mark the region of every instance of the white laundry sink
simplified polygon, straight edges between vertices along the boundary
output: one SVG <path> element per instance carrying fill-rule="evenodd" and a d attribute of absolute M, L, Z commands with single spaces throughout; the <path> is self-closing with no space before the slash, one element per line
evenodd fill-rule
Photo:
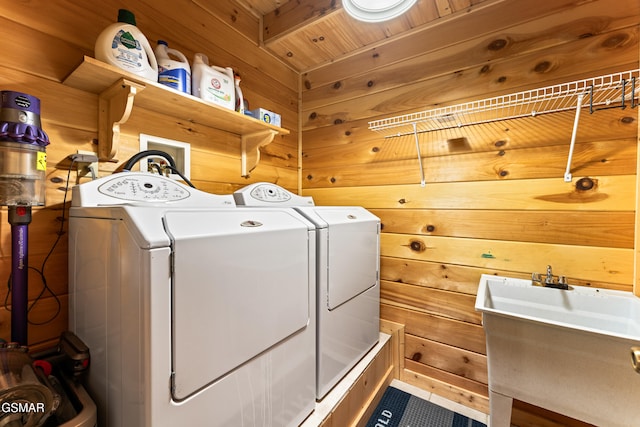
<path fill-rule="evenodd" d="M 628 292 L 578 286 L 566 291 L 535 285 L 529 280 L 483 275 L 479 288 L 476 309 L 483 312 L 515 317 L 562 327 L 576 329 L 637 340 L 640 335 L 640 299 Z"/>
<path fill-rule="evenodd" d="M 633 370 L 640 369 L 637 354 L 633 358 L 631 350 L 640 348 L 640 299 L 629 292 L 574 286 L 567 290 L 547 288 L 527 280 L 488 275 L 481 275 L 475 308 L 483 313 L 483 325 L 486 334 L 491 414 L 490 427 L 510 426 L 511 400 L 515 398 L 581 420 L 598 425 L 617 426 L 640 425 L 640 407 L 636 397 L 640 395 L 640 375 Z"/>

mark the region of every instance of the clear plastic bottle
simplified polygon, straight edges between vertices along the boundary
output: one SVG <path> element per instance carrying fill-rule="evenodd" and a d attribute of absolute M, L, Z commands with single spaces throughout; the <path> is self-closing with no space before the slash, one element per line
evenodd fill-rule
<path fill-rule="evenodd" d="M 134 14 L 126 9 L 120 9 L 118 15 L 118 22 L 110 25 L 98 36 L 95 45 L 95 57 L 99 60 L 111 64 L 131 73 L 135 74 L 153 81 L 158 81 L 158 71 L 157 62 L 153 51 L 148 41 L 141 31 L 137 28 Z"/>

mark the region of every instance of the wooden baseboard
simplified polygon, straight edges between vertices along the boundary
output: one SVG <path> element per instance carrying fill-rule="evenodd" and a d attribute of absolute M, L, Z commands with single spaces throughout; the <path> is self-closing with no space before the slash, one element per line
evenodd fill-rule
<path fill-rule="evenodd" d="M 420 388 L 428 392 L 431 392 L 444 398 L 487 414 L 489 413 L 489 401 L 488 396 L 479 394 L 471 391 L 451 384 L 446 382 L 405 368 L 402 372 L 400 380 Z"/>

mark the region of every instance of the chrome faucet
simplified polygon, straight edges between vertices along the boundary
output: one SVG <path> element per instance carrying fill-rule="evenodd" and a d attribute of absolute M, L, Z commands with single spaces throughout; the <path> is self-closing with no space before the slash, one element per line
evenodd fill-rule
<path fill-rule="evenodd" d="M 542 286 L 567 290 L 570 289 L 565 276 L 553 276 L 552 269 L 551 265 L 547 265 L 546 273 L 544 281 L 539 273 L 532 273 L 532 282 L 537 283 Z"/>

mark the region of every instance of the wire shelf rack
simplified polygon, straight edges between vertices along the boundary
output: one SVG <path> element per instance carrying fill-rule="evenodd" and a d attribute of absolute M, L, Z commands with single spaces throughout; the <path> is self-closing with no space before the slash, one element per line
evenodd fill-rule
<path fill-rule="evenodd" d="M 639 90 L 637 81 L 640 76 L 640 68 L 556 85 L 449 106 L 407 114 L 369 122 L 369 129 L 380 133 L 389 138 L 413 135 L 417 152 L 422 186 L 426 185 L 418 138 L 418 134 L 463 127 L 565 111 L 576 110 L 572 136 L 564 180 L 569 183 L 572 179 L 571 172 L 571 164 L 581 110 L 588 108 L 591 114 L 600 109 L 634 107 L 638 106 L 638 94 Z"/>
<path fill-rule="evenodd" d="M 578 97 L 582 94 L 580 107 L 588 107 L 592 112 L 601 107 L 636 105 L 638 88 L 636 82 L 640 74 L 638 69 L 566 83 L 450 106 L 392 117 L 369 122 L 369 130 L 381 132 L 390 137 L 407 135 L 415 132 L 419 133 L 480 124 L 490 122 L 531 116 L 575 109 L 578 105 Z"/>

